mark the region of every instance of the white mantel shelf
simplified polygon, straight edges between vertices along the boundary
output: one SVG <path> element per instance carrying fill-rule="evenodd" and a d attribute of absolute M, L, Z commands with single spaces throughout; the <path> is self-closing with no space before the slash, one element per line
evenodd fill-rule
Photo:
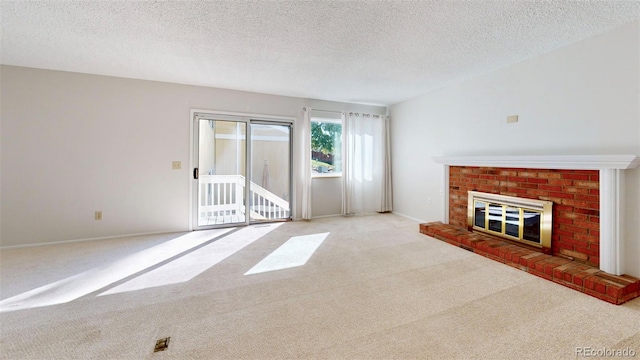
<path fill-rule="evenodd" d="M 444 165 L 443 194 L 448 194 L 443 198 L 444 216 L 443 222 L 448 224 L 449 204 L 449 166 L 464 166 L 506 168 L 520 168 L 570 170 L 599 170 L 600 216 L 600 269 L 611 274 L 620 275 L 624 272 L 624 265 L 621 260 L 624 252 L 624 228 L 623 224 L 624 216 L 624 201 L 625 195 L 624 170 L 636 168 L 640 165 L 640 158 L 635 155 L 555 155 L 515 156 L 453 156 L 433 157 L 434 162 Z"/>
<path fill-rule="evenodd" d="M 640 165 L 640 158 L 635 155 L 545 155 L 541 156 L 454 156 L 432 157 L 436 163 L 452 166 L 502 167 L 503 168 L 526 168 L 549 169 L 586 170 L 620 169 L 621 170 L 635 168 Z"/>

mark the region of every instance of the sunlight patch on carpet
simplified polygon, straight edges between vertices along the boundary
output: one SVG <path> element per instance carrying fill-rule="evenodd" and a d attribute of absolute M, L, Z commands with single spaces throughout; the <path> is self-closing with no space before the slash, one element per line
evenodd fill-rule
<path fill-rule="evenodd" d="M 296 267 L 305 265 L 309 259 L 330 233 L 315 234 L 293 237 L 291 238 L 248 271 L 243 275 L 248 275 Z"/>
<path fill-rule="evenodd" d="M 273 224 L 247 227 L 240 230 L 188 254 L 139 276 L 100 294 L 99 296 L 126 292 L 186 282 L 192 279 L 267 234 L 283 224 L 284 223 L 275 223 Z"/>
<path fill-rule="evenodd" d="M 232 230 L 233 228 L 191 232 L 155 246 L 127 256 L 105 266 L 89 270 L 0 301 L 0 312 L 13 311 L 31 308 L 61 304 L 69 302 L 96 291 L 162 262 Z"/>

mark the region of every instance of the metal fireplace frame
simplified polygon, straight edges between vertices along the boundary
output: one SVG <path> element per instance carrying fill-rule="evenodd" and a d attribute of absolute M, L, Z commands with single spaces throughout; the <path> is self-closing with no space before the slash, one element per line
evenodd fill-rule
<path fill-rule="evenodd" d="M 468 191 L 468 226 L 470 230 L 483 232 L 525 244 L 545 249 L 551 249 L 552 216 L 553 202 L 549 201 L 523 198 L 503 195 L 472 191 Z M 525 227 L 525 212 L 529 214 L 535 213 L 540 215 L 539 242 L 529 239 L 525 239 L 524 231 Z M 501 223 L 500 232 L 492 230 L 489 225 L 490 217 L 490 205 L 501 208 L 500 213 L 498 217 Z M 519 210 L 518 212 L 509 214 L 513 220 L 517 215 L 518 227 L 518 237 L 507 233 L 507 208 Z M 475 222 L 475 217 L 476 201 L 485 204 L 485 226 L 477 226 Z"/>

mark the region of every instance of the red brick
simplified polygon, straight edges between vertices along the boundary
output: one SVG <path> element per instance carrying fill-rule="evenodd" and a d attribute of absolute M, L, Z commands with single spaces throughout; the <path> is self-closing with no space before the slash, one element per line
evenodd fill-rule
<path fill-rule="evenodd" d="M 567 218 L 558 217 L 554 219 L 553 220 L 554 223 L 563 224 L 573 224 L 575 220 Z M 555 230 L 554 231 L 555 233 Z"/>
<path fill-rule="evenodd" d="M 552 281 L 554 282 L 578 291 L 582 291 L 581 287 L 580 287 L 576 285 L 571 282 L 568 282 L 562 279 L 558 279 L 554 278 Z"/>
<path fill-rule="evenodd" d="M 527 179 L 528 178 L 519 176 L 512 175 L 508 177 L 509 182 L 510 181 L 517 182 L 523 182 L 523 183 L 527 181 Z"/>
<path fill-rule="evenodd" d="M 583 201 L 574 200 L 574 199 L 563 198 L 562 200 L 562 204 L 563 204 L 571 206 L 578 208 L 584 208 L 589 209 L 589 202 Z"/>
<path fill-rule="evenodd" d="M 572 206 L 559 204 L 554 204 L 553 209 L 554 212 L 571 212 L 575 209 Z"/>
<path fill-rule="evenodd" d="M 541 184 L 545 184 L 549 183 L 549 180 L 547 179 L 533 178 L 529 177 L 527 180 L 527 182 L 532 183 Z"/>
<path fill-rule="evenodd" d="M 595 282 L 597 278 L 598 277 L 592 276 L 586 276 L 584 280 L 584 286 L 586 289 L 595 290 Z"/>
<path fill-rule="evenodd" d="M 557 172 L 540 172 L 538 175 L 539 178 L 556 179 L 561 179 L 563 175 Z"/>
<path fill-rule="evenodd" d="M 563 187 L 559 185 L 551 185 L 541 184 L 540 186 L 539 184 L 539 189 L 544 190 L 559 192 L 563 191 Z"/>
<path fill-rule="evenodd" d="M 579 174 L 597 174 L 600 172 L 597 170 L 566 170 L 569 171 L 572 173 Z"/>
<path fill-rule="evenodd" d="M 635 280 L 637 280 L 633 283 L 625 287 L 625 289 L 624 294 L 627 295 L 627 294 L 640 291 L 640 280 L 639 282 L 636 278 Z"/>
<path fill-rule="evenodd" d="M 529 189 L 517 187 L 510 187 L 512 188 L 508 188 L 508 191 L 512 193 L 521 194 L 527 194 L 528 190 Z"/>
<path fill-rule="evenodd" d="M 575 197 L 576 200 L 581 200 L 591 202 L 599 202 L 599 196 L 595 195 L 590 195 L 576 194 Z"/>
<path fill-rule="evenodd" d="M 526 265 L 530 268 L 536 268 L 536 266 L 537 262 L 546 260 L 547 259 L 551 256 L 548 255 L 541 254 L 527 259 L 527 263 Z M 541 270 L 542 272 L 542 267 Z"/>
<path fill-rule="evenodd" d="M 579 174 L 565 173 L 561 175 L 563 179 L 582 180 L 590 180 L 590 175 L 584 174 Z"/>
<path fill-rule="evenodd" d="M 575 225 L 583 228 L 592 229 L 598 230 L 600 228 L 599 223 L 593 223 L 589 221 L 577 220 L 579 221 L 574 221 L 574 223 Z"/>
<path fill-rule="evenodd" d="M 576 244 L 576 245 L 585 246 L 590 246 L 587 244 L 592 243 L 598 243 L 599 241 L 599 237 L 591 235 L 592 234 L 574 234 L 574 239 L 579 241 L 581 242 Z"/>
<path fill-rule="evenodd" d="M 487 254 L 486 257 L 499 262 L 504 263 L 504 259 L 499 257 L 492 254 Z"/>
<path fill-rule="evenodd" d="M 553 277 L 543 272 L 540 272 L 536 270 L 528 269 L 528 272 L 539 277 L 543 278 L 547 280 L 553 280 Z"/>
<path fill-rule="evenodd" d="M 584 214 L 581 214 L 573 212 L 554 212 L 553 214 L 555 218 L 559 219 L 560 218 L 571 219 L 574 223 L 577 221 L 584 221 L 588 220 L 588 215 Z M 561 223 L 555 224 L 556 219 L 554 219 L 554 228 L 556 227 Z"/>
<path fill-rule="evenodd" d="M 590 189 L 583 188 L 579 188 L 568 186 L 563 186 L 562 189 L 562 191 L 569 193 L 578 194 L 590 195 Z"/>
<path fill-rule="evenodd" d="M 586 234 L 588 234 L 588 231 L 589 229 L 573 225 L 562 224 L 561 227 L 563 229 L 573 233 Z"/>
<path fill-rule="evenodd" d="M 548 183 L 552 185 L 558 185 L 567 186 L 572 185 L 573 180 L 563 179 L 549 179 L 549 181 Z"/>
<path fill-rule="evenodd" d="M 548 196 L 556 198 L 567 199 L 575 199 L 575 197 L 576 195 L 568 193 L 560 192 L 549 192 Z"/>
<path fill-rule="evenodd" d="M 573 281 L 573 276 L 572 274 L 568 272 L 564 272 L 563 275 L 563 280 L 567 281 L 572 283 Z"/>
<path fill-rule="evenodd" d="M 573 279 L 574 284 L 579 285 L 577 286 L 583 287 L 584 285 L 584 281 L 588 274 L 583 272 L 578 273 L 574 274 Z"/>
<path fill-rule="evenodd" d="M 563 230 L 561 226 L 560 229 L 554 229 L 553 232 L 554 236 L 561 236 L 573 237 L 574 233 L 572 231 L 564 230 Z M 566 224 L 563 224 L 561 225 L 566 226 Z"/>
<path fill-rule="evenodd" d="M 606 284 L 601 280 L 597 279 L 594 283 L 595 283 L 595 287 L 594 290 L 600 293 L 605 294 L 606 294 Z"/>
<path fill-rule="evenodd" d="M 621 298 L 623 295 L 623 287 L 614 285 L 607 285 L 606 290 L 606 294 L 614 298 Z"/>
<path fill-rule="evenodd" d="M 595 216 L 599 217 L 599 209 L 595 209 L 579 208 L 574 208 L 574 213 L 583 214 L 591 216 Z"/>
<path fill-rule="evenodd" d="M 598 256 L 599 254 L 599 250 L 596 250 L 585 247 L 580 246 L 576 246 L 576 247 L 574 250 L 581 253 L 594 256 Z"/>
<path fill-rule="evenodd" d="M 548 191 L 547 190 L 535 189 L 527 189 L 527 194 L 532 196 L 535 197 L 542 196 L 546 196 L 548 195 Z"/>
<path fill-rule="evenodd" d="M 559 241 L 556 244 L 558 248 L 563 249 L 573 250 L 574 246 L 567 241 L 569 241 L 573 239 L 568 237 L 563 237 L 561 236 Z"/>
<path fill-rule="evenodd" d="M 582 247 L 587 248 L 589 244 L 589 242 L 585 240 L 581 239 L 573 238 L 561 237 L 561 241 L 574 246 L 573 250 L 578 251 L 576 247 Z"/>
<path fill-rule="evenodd" d="M 563 271 L 557 268 L 554 268 L 553 271 L 553 277 L 558 279 L 562 279 L 564 278 Z"/>
<path fill-rule="evenodd" d="M 584 291 L 585 295 L 586 294 L 597 298 L 613 304 L 619 304 L 616 299 L 610 297 L 602 293 L 600 293 L 594 290 L 586 289 Z"/>
<path fill-rule="evenodd" d="M 599 188 L 599 183 L 594 181 L 584 181 L 576 180 L 574 181 L 573 182 L 573 186 L 580 187 L 589 188 L 593 188 L 595 189 Z"/>

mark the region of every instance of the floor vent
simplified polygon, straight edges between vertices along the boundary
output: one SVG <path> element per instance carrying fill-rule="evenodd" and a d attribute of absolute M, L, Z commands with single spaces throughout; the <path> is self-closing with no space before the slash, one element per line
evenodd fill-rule
<path fill-rule="evenodd" d="M 463 245 L 459 245 L 459 247 L 463 249 L 471 252 L 475 252 L 473 248 Z"/>
<path fill-rule="evenodd" d="M 166 350 L 168 348 L 170 337 L 165 337 L 167 338 L 164 338 L 157 340 L 154 350 L 154 352 L 158 352 Z"/>

